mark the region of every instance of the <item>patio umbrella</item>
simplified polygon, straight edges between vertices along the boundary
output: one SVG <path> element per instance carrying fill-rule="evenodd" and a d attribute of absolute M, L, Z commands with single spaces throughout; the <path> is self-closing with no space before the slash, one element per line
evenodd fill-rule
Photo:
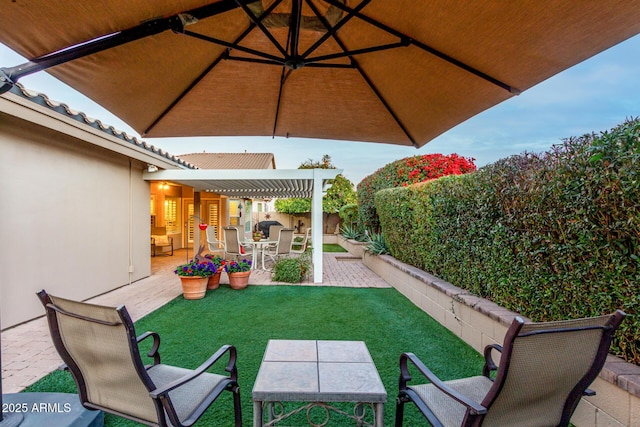
<path fill-rule="evenodd" d="M 640 32 L 640 0 L 523 1 L 383 0 L 168 0 L 144 1 L 116 0 L 84 1 L 17 0 L 3 4 L 0 16 L 0 41 L 27 58 L 34 58 L 29 63 L 3 69 L 6 91 L 21 76 L 43 69 L 93 99 L 147 137 L 235 135 L 267 135 L 381 142 L 419 147 L 463 121 L 600 52 Z"/>

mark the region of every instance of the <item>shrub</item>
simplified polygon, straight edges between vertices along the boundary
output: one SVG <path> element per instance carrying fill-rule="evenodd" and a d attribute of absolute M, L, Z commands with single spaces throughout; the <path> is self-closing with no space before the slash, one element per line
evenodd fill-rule
<path fill-rule="evenodd" d="M 275 264 L 272 270 L 272 280 L 274 281 L 290 283 L 299 283 L 303 281 L 309 272 L 311 264 L 309 253 L 305 252 L 300 257 L 292 258 L 280 258 Z"/>
<path fill-rule="evenodd" d="M 341 220 L 343 225 L 347 225 L 351 227 L 355 226 L 357 224 L 359 215 L 358 208 L 358 204 L 345 204 L 339 211 L 339 216 Z"/>
<path fill-rule="evenodd" d="M 393 256 L 537 321 L 556 320 L 605 314 L 620 308 L 629 314 L 616 336 L 611 350 L 629 361 L 640 364 L 640 294 L 636 291 L 640 278 L 640 171 L 640 121 L 636 119 L 626 122 L 608 132 L 567 139 L 546 153 L 513 156 L 484 167 L 472 174 L 444 177 L 427 183 L 382 191 L 376 194 L 375 205 L 381 220 L 385 237 Z"/>
<path fill-rule="evenodd" d="M 375 202 L 374 196 L 377 191 L 388 188 L 404 186 L 429 180 L 448 175 L 457 175 L 475 171 L 474 159 L 461 157 L 456 154 L 447 155 L 437 154 L 427 154 L 402 159 L 388 164 L 362 180 L 357 187 L 357 196 L 361 222 L 361 226 L 369 230 L 378 231 L 380 227 L 379 219 L 374 206 Z"/>

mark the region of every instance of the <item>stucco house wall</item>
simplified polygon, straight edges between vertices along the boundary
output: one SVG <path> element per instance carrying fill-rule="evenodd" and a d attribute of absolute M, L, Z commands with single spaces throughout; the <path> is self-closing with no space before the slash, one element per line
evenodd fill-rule
<path fill-rule="evenodd" d="M 45 314 L 34 292 L 42 289 L 71 298 L 83 300 L 133 282 L 150 275 L 149 214 L 149 183 L 141 179 L 149 161 L 164 167 L 161 156 L 154 156 L 115 137 L 100 129 L 15 94 L 8 93 L 0 97 L 0 306 L 2 330 Z"/>

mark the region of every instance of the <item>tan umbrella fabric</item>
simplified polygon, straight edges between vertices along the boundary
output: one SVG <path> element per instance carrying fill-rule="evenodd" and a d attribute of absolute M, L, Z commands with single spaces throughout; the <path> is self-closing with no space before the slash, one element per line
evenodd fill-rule
<path fill-rule="evenodd" d="M 421 146 L 452 127 L 567 68 L 640 32 L 640 0 L 522 1 L 311 0 L 253 1 L 158 0 L 152 1 L 113 0 L 87 1 L 18 0 L 2 3 L 0 17 L 0 41 L 27 58 L 36 58 L 106 35 L 140 27 L 143 22 L 173 17 L 171 29 L 57 65 L 46 70 L 122 118 L 142 135 L 149 137 L 229 135 L 268 135 L 366 141 Z M 211 7 L 226 11 L 204 18 Z M 307 54 L 307 49 L 322 38 L 323 42 Z M 339 29 L 327 35 L 327 27 Z M 5 75 L 16 71 L 6 67 Z"/>

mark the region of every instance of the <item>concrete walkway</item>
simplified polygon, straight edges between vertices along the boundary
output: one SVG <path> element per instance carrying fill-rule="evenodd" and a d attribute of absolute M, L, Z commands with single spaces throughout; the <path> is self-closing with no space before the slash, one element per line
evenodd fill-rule
<path fill-rule="evenodd" d="M 14 393 L 20 391 L 59 367 L 62 363 L 52 343 L 45 318 L 42 317 L 2 332 L 2 393 Z M 172 270 L 179 264 L 186 262 L 186 250 L 176 250 L 174 256 L 160 256 L 152 258 L 152 276 L 88 300 L 93 303 L 110 306 L 125 304 L 134 321 L 157 309 L 181 294 L 181 287 Z M 361 263 L 361 260 L 344 253 L 324 253 L 323 258 L 324 265 L 322 286 L 387 288 L 391 286 Z M 256 270 L 251 274 L 250 285 L 266 284 L 267 285 L 284 283 L 271 283 L 269 271 Z M 308 280 L 300 285 L 319 286 Z M 224 273 L 221 279 L 222 285 L 229 282 Z"/>

